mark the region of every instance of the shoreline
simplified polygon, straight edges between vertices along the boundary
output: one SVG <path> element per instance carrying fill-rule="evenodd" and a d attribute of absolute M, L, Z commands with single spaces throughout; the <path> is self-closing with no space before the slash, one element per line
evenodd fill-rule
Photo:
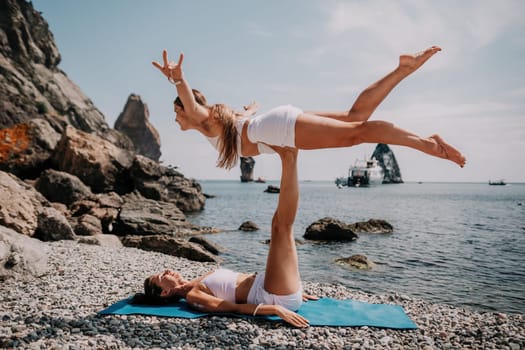
<path fill-rule="evenodd" d="M 358 327 L 311 327 L 304 329 L 295 329 L 281 323 L 217 316 L 192 319 L 183 319 L 136 315 L 124 316 L 96 316 L 98 311 L 141 290 L 144 277 L 167 268 L 178 269 L 186 278 L 193 278 L 216 267 L 213 263 L 199 263 L 158 253 L 129 248 L 116 249 L 82 244 L 72 241 L 50 242 L 49 273 L 41 278 L 27 281 L 8 279 L 1 286 L 0 333 L 0 348 L 60 348 L 68 345 L 77 348 L 167 348 L 182 349 L 205 348 L 242 348 L 259 349 L 271 347 L 312 349 L 374 349 L 378 348 L 391 349 L 415 348 L 426 349 L 484 348 L 515 349 L 525 348 L 525 321 L 522 314 L 508 314 L 497 312 L 483 312 L 442 304 L 435 304 L 395 293 L 383 295 L 368 294 L 342 286 L 303 281 L 306 293 L 342 299 L 347 298 L 374 303 L 400 304 L 419 328 L 413 331 Z"/>

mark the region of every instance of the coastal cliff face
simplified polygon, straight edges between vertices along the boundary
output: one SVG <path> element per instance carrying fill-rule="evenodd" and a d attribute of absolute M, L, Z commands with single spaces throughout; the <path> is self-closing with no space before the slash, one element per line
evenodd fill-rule
<path fill-rule="evenodd" d="M 387 144 L 377 144 L 377 145 L 371 157 L 376 159 L 383 170 L 384 174 L 383 184 L 390 184 L 403 183 L 400 169 L 394 154 Z"/>
<path fill-rule="evenodd" d="M 47 23 L 39 12 L 35 11 L 31 3 L 24 0 L 1 0 L 0 6 L 0 131 L 0 227 L 7 227 L 21 234 L 46 240 L 70 239 L 87 240 L 78 236 L 104 237 L 86 241 L 105 242 L 110 234 L 119 236 L 164 234 L 180 238 L 211 230 L 189 223 L 184 213 L 202 210 L 206 199 L 199 183 L 185 177 L 173 167 L 165 167 L 158 162 L 160 155 L 160 136 L 150 123 L 148 109 L 138 96 L 132 95 L 117 123 L 119 131 L 109 127 L 104 116 L 74 82 L 59 67 L 60 55 Z M 124 215 L 129 207 L 136 208 L 131 216 Z M 166 208 L 166 215 L 159 215 L 159 208 Z"/>

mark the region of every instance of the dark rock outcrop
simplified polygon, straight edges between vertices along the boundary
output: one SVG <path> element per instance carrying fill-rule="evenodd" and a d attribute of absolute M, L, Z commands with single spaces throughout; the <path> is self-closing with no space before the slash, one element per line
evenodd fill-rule
<path fill-rule="evenodd" d="M 51 202 L 57 202 L 69 205 L 81 199 L 94 197 L 91 191 L 77 176 L 68 173 L 49 169 L 42 173 L 35 183 L 35 188 Z"/>
<path fill-rule="evenodd" d="M 158 162 L 161 155 L 160 146 L 161 148 L 161 142 L 159 133 L 149 121 L 149 111 L 147 106 L 138 95 L 130 94 L 123 111 L 115 122 L 114 128 L 128 136 L 133 143 L 137 153 Z"/>
<path fill-rule="evenodd" d="M 265 188 L 264 192 L 269 193 L 280 193 L 280 188 L 276 186 L 272 185 L 268 185 L 266 189 Z"/>
<path fill-rule="evenodd" d="M 303 236 L 305 239 L 321 241 L 350 241 L 355 240 L 359 237 L 352 229 L 350 225 L 338 220 L 329 217 L 325 217 L 316 221 L 308 226 Z"/>
<path fill-rule="evenodd" d="M 241 182 L 251 182 L 254 180 L 253 177 L 253 172 L 255 164 L 255 160 L 251 157 L 240 157 L 240 163 L 241 177 L 240 175 Z"/>
<path fill-rule="evenodd" d="M 217 244 L 212 242 L 209 240 L 201 236 L 192 236 L 194 237 L 190 237 L 189 242 L 198 244 L 208 251 L 209 252 L 215 255 L 217 255 L 225 251 L 225 249 Z"/>
<path fill-rule="evenodd" d="M 49 269 L 47 262 L 49 251 L 49 247 L 44 243 L 36 239 L 20 234 L 9 228 L 0 225 L 0 281 L 13 277 L 23 279 L 27 279 L 31 277 L 38 277 L 47 273 Z"/>
<path fill-rule="evenodd" d="M 189 242 L 181 239 L 166 235 L 152 235 L 148 236 L 127 236 L 120 239 L 125 247 L 136 247 L 144 250 L 160 252 L 166 254 L 186 258 L 190 260 L 202 262 L 220 262 L 223 260 L 212 254 L 198 244 Z"/>
<path fill-rule="evenodd" d="M 377 145 L 371 157 L 376 159 L 383 170 L 384 176 L 383 180 L 383 184 L 390 184 L 403 183 L 401 174 L 400 169 L 393 152 L 388 145 L 384 144 L 377 144 Z"/>
<path fill-rule="evenodd" d="M 158 200 L 173 203 L 184 212 L 192 212 L 202 210 L 204 206 L 206 198 L 199 183 L 192 179 L 187 178 L 173 168 L 169 168 L 140 155 L 136 155 L 130 170 L 130 177 L 133 181 L 134 187 L 141 195 L 149 199 Z"/>
<path fill-rule="evenodd" d="M 238 229 L 238 230 L 245 231 L 255 231 L 259 230 L 259 228 L 256 223 L 255 223 L 251 221 L 245 221 L 247 222 L 243 222 Z"/>

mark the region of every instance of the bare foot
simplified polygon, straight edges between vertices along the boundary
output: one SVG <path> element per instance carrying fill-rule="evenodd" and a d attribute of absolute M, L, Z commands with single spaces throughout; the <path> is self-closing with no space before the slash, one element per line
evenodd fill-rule
<path fill-rule="evenodd" d="M 435 142 L 436 146 L 436 151 L 435 155 L 438 157 L 450 160 L 456 163 L 461 167 L 465 167 L 464 166 L 466 162 L 466 158 L 456 149 L 452 146 L 444 141 L 439 135 L 435 134 L 428 138 Z"/>
<path fill-rule="evenodd" d="M 413 54 L 405 54 L 400 56 L 399 63 L 399 68 L 406 70 L 408 74 L 409 74 L 415 71 L 437 52 L 441 51 L 441 48 L 437 46 L 433 46 L 423 51 Z"/>

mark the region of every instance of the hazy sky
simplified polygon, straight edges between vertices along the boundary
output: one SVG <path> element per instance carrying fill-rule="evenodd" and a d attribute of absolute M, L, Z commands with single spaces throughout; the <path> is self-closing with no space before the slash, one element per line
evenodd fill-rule
<path fill-rule="evenodd" d="M 260 104 L 260 110 L 264 111 L 281 104 L 292 104 L 305 109 L 345 110 L 349 108 L 361 90 L 396 67 L 400 53 L 415 52 L 435 44 L 444 48 L 418 71 L 400 84 L 374 114 L 371 119 L 384 119 L 423 136 L 438 133 L 465 153 L 468 165 L 462 170 L 454 164 L 404 147 L 392 146 L 405 181 L 485 181 L 503 178 L 510 182 L 525 182 L 525 36 L 525 1 L 431 0 L 384 1 L 276 0 L 255 1 L 91 0 L 33 0 L 34 7 L 42 12 L 49 25 L 62 56 L 60 67 L 84 92 L 104 114 L 112 127 L 131 93 L 140 95 L 149 108 L 151 121 L 161 134 L 163 162 L 178 166 L 185 175 L 199 179 L 238 179 L 240 174 L 238 167 L 231 171 L 215 168 L 217 153 L 200 134 L 194 131 L 181 132 L 175 122 L 172 102 L 177 90 L 150 64 L 152 60 L 161 60 L 161 50 L 166 48 L 174 60 L 183 51 L 185 75 L 191 86 L 204 92 L 211 103 L 227 103 L 238 109 L 254 100 Z M 355 159 L 371 155 L 376 145 L 368 144 L 350 148 L 302 152 L 300 156 L 300 179 L 329 180 L 345 174 Z M 275 155 L 256 156 L 255 175 L 275 179 L 280 175 L 280 163 Z"/>

